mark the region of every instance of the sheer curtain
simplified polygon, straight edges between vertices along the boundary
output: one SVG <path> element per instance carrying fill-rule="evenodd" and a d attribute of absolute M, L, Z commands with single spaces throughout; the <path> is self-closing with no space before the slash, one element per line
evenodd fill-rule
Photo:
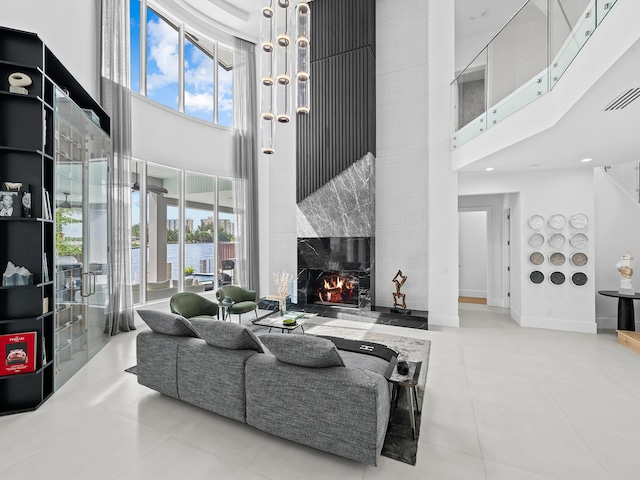
<path fill-rule="evenodd" d="M 255 45 L 239 38 L 235 38 L 234 45 L 233 92 L 233 155 L 234 195 L 236 219 L 237 262 L 236 283 L 250 289 L 257 291 L 259 286 L 258 214 L 257 173 L 257 109 L 255 51 Z"/>
<path fill-rule="evenodd" d="M 128 53 L 129 19 L 128 2 L 120 0 L 102 0 L 101 19 L 102 32 L 101 55 L 101 103 L 111 118 L 112 153 L 109 168 L 110 193 L 109 198 L 111 216 L 110 249 L 110 315 L 111 335 L 126 331 L 135 330 L 132 302 L 130 248 L 131 244 L 130 224 L 131 208 L 130 170 L 131 154 L 131 120 Z"/>

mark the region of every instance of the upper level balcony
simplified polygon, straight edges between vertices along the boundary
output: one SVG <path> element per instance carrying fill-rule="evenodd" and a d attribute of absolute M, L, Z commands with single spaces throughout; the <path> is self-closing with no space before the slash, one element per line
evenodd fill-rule
<path fill-rule="evenodd" d="M 585 145 L 584 155 L 589 157 L 591 149 L 585 147 L 600 134 L 606 135 L 614 124 L 618 133 L 625 138 L 631 119 L 628 111 L 607 118 L 602 112 L 621 112 L 640 95 L 640 30 L 637 26 L 640 10 L 640 3 L 632 0 L 613 1 L 597 0 L 528 0 L 481 52 L 452 82 L 452 163 L 455 170 L 473 165 L 476 169 L 484 167 L 482 160 L 489 157 L 493 167 L 496 161 L 504 163 L 538 165 L 547 159 L 549 167 L 563 166 L 540 149 L 541 142 L 532 143 L 533 138 L 549 137 L 544 145 L 557 152 L 559 142 Z M 533 147 L 523 156 L 521 147 L 513 159 L 516 145 Z M 582 135 L 574 131 L 576 125 L 585 126 Z M 584 134 L 591 131 L 595 130 L 594 136 Z M 611 163 L 602 159 L 601 166 Z"/>

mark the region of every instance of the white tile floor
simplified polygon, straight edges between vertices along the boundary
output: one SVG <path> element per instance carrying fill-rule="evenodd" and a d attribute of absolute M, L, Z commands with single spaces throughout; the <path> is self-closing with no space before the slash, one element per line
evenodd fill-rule
<path fill-rule="evenodd" d="M 593 335 L 521 328 L 509 318 L 505 310 L 473 305 L 460 305 L 461 329 L 433 327 L 429 332 L 357 323 L 353 328 L 373 328 L 382 332 L 430 339 L 432 344 L 417 465 L 413 467 L 381 456 L 377 467 L 363 465 L 267 435 L 253 428 L 163 396 L 137 384 L 135 376 L 122 371 L 135 364 L 135 332 L 118 335 L 68 383 L 36 412 L 0 418 L 0 478 L 95 479 L 238 479 L 242 480 L 287 479 L 358 479 L 499 480 L 590 479 L 637 480 L 640 476 L 640 356 L 617 344 L 613 331 Z"/>

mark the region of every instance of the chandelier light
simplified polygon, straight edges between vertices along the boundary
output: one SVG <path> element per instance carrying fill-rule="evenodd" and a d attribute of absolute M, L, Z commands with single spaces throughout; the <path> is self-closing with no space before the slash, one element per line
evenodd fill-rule
<path fill-rule="evenodd" d="M 292 88 L 295 87 L 295 110 L 297 114 L 308 114 L 310 109 L 309 95 L 310 61 L 310 9 L 307 2 L 298 3 L 292 16 L 291 0 L 263 0 L 261 12 L 260 54 L 261 76 L 261 127 L 262 152 L 266 154 L 274 154 L 275 122 L 287 123 L 291 120 Z"/>

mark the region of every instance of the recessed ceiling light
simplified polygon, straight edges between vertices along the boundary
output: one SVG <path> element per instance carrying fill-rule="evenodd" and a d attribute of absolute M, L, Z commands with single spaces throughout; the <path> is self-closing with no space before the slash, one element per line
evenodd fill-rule
<path fill-rule="evenodd" d="M 486 171 L 493 171 L 494 169 L 494 167 L 488 167 L 487 166 Z"/>
<path fill-rule="evenodd" d="M 592 158 L 585 158 L 583 159 L 582 160 L 583 163 L 591 162 L 592 160 Z"/>

